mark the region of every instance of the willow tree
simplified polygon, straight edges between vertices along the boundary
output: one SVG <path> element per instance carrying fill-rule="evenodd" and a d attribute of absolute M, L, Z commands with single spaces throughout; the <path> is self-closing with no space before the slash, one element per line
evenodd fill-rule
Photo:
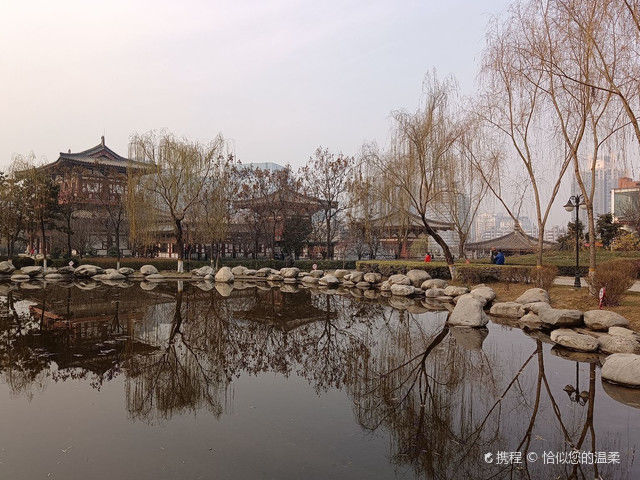
<path fill-rule="evenodd" d="M 127 207 L 130 224 L 130 234 L 134 242 L 148 243 L 153 234 L 168 226 L 174 235 L 177 246 L 178 261 L 177 272 L 183 272 L 184 268 L 185 219 L 202 199 L 205 188 L 215 171 L 214 165 L 223 151 L 224 142 L 221 134 L 206 145 L 183 138 L 178 138 L 170 133 L 159 133 L 152 131 L 145 134 L 133 136 L 132 143 L 137 157 L 128 170 Z"/>
<path fill-rule="evenodd" d="M 393 113 L 394 127 L 394 135 L 390 151 L 385 154 L 372 153 L 370 157 L 377 168 L 379 200 L 391 206 L 402 205 L 395 209 L 396 213 L 407 218 L 415 218 L 422 227 L 423 232 L 434 239 L 442 250 L 452 276 L 455 277 L 454 259 L 449 246 L 433 224 L 433 219 L 438 203 L 443 201 L 446 188 L 445 179 L 455 142 L 462 132 L 451 105 L 451 101 L 455 91 L 454 79 L 438 80 L 435 75 L 429 75 L 424 82 L 424 105 L 414 113 L 401 111 Z M 399 197 L 407 201 L 400 204 L 396 202 Z"/>

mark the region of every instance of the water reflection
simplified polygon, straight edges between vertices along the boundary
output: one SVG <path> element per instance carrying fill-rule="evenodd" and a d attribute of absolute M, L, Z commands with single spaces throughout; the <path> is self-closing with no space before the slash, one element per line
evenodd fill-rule
<path fill-rule="evenodd" d="M 120 375 L 123 379 L 126 408 L 131 421 L 157 424 L 187 413 L 207 414 L 219 419 L 233 404 L 233 382 L 240 377 L 273 373 L 304 378 L 318 394 L 334 389 L 344 390 L 352 402 L 354 418 L 365 431 L 386 434 L 390 440 L 389 458 L 399 478 L 598 478 L 633 478 L 639 472 L 632 455 L 640 440 L 636 432 L 621 437 L 613 426 L 629 416 L 637 421 L 640 401 L 635 391 L 597 382 L 599 357 L 548 347 L 544 333 L 530 331 L 531 339 L 508 325 L 489 325 L 490 330 L 446 326 L 447 312 L 412 300 L 360 295 L 338 290 L 333 295 L 295 287 L 282 289 L 248 284 L 236 288 L 205 282 L 182 285 L 167 283 L 101 285 L 85 282 L 75 285 L 4 289 L 0 309 L 0 373 L 14 395 L 31 397 L 50 383 L 84 379 L 96 390 Z M 529 452 L 572 450 L 620 452 L 621 465 L 550 465 L 526 460 Z M 522 451 L 522 463 L 503 465 L 483 461 L 485 452 Z"/>

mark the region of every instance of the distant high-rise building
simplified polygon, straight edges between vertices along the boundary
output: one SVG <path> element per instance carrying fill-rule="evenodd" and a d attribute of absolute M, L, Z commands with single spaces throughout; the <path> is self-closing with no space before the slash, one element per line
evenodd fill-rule
<path fill-rule="evenodd" d="M 595 186 L 593 203 L 595 216 L 611 212 L 612 207 L 611 200 L 611 191 L 617 187 L 618 179 L 627 175 L 623 167 L 619 164 L 616 156 L 612 154 L 602 155 L 596 163 L 595 168 Z M 591 171 L 586 170 L 581 172 L 581 177 L 587 190 L 591 190 Z M 582 192 L 574 175 L 572 190 L 573 195 Z M 581 211 L 580 216 L 584 222 L 586 218 L 586 211 Z"/>

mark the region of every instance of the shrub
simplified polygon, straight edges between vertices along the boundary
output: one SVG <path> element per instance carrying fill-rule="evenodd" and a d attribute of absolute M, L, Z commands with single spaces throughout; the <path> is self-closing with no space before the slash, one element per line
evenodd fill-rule
<path fill-rule="evenodd" d="M 35 265 L 35 262 L 33 258 L 29 257 L 22 257 L 14 256 L 9 259 L 13 262 L 12 263 L 16 269 L 19 269 L 26 266 L 31 266 Z M 8 260 L 9 258 L 5 256 L 1 258 L 0 257 L 0 261 L 3 260 Z"/>
<path fill-rule="evenodd" d="M 553 284 L 554 279 L 558 276 L 558 267 L 551 265 L 544 265 L 539 267 L 537 266 L 531 268 L 530 273 L 531 282 L 538 287 L 543 289 L 548 290 Z"/>
<path fill-rule="evenodd" d="M 401 260 L 368 260 L 364 261 L 356 261 L 356 269 L 365 272 L 377 272 L 384 276 L 389 276 L 395 274 L 403 274 L 412 269 L 419 269 L 427 271 L 433 278 L 450 279 L 450 274 L 448 266 L 441 262 L 433 262 L 429 263 L 421 261 Z"/>
<path fill-rule="evenodd" d="M 620 301 L 634 282 L 638 274 L 639 267 L 638 262 L 620 260 L 603 263 L 597 267 L 591 280 L 591 285 L 594 291 L 594 295 L 599 296 L 600 289 L 605 288 L 606 292 L 603 304 L 609 306 L 619 305 Z"/>
<path fill-rule="evenodd" d="M 619 236 L 612 244 L 612 249 L 616 251 L 635 251 L 640 250 L 640 238 L 637 234 L 633 233 L 627 233 Z"/>
<path fill-rule="evenodd" d="M 514 266 L 480 265 L 465 265 L 457 267 L 457 273 L 459 278 L 463 283 L 471 285 L 481 283 L 499 282 L 512 283 L 531 283 L 531 268 L 527 266 L 522 266 L 518 265 Z"/>

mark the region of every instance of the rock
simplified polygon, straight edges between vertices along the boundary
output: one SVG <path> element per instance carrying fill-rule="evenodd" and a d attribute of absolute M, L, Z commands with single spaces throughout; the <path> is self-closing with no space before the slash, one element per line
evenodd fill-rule
<path fill-rule="evenodd" d="M 388 280 L 383 282 L 379 285 L 380 291 L 390 291 L 391 287 L 391 283 Z"/>
<path fill-rule="evenodd" d="M 161 282 L 167 279 L 166 278 L 163 274 L 155 273 L 157 274 L 150 274 L 145 277 L 145 280 L 149 282 Z"/>
<path fill-rule="evenodd" d="M 445 296 L 444 289 L 440 288 L 431 288 L 424 291 L 425 298 L 435 298 Z"/>
<path fill-rule="evenodd" d="M 192 272 L 191 273 L 197 276 L 204 277 L 207 275 L 214 274 L 214 269 L 210 266 L 206 266 L 206 265 L 199 268 L 192 270 Z"/>
<path fill-rule="evenodd" d="M 258 277 L 266 277 L 271 274 L 271 269 L 267 267 L 265 267 L 257 270 L 255 274 Z"/>
<path fill-rule="evenodd" d="M 412 285 L 400 284 L 391 284 L 390 290 L 393 295 L 404 296 L 406 296 L 413 295 L 414 291 L 414 287 Z"/>
<path fill-rule="evenodd" d="M 75 268 L 71 266 L 67 265 L 67 266 L 62 267 L 57 270 L 57 273 L 65 275 L 73 274 L 75 270 Z"/>
<path fill-rule="evenodd" d="M 640 389 L 627 387 L 603 381 L 602 384 L 603 389 L 611 398 L 620 403 L 636 408 L 640 408 Z"/>
<path fill-rule="evenodd" d="M 426 290 L 432 288 L 437 288 L 442 289 L 447 288 L 448 284 L 445 280 L 439 279 L 428 279 L 424 281 L 423 281 L 420 286 L 423 290 Z"/>
<path fill-rule="evenodd" d="M 157 283 L 148 282 L 143 280 L 143 281 L 140 282 L 140 288 L 146 291 L 150 291 L 156 288 L 157 287 Z"/>
<path fill-rule="evenodd" d="M 101 273 L 93 276 L 93 278 L 100 280 L 106 280 L 115 281 L 122 280 L 126 279 L 125 275 L 121 274 L 115 269 L 108 269 Z"/>
<path fill-rule="evenodd" d="M 578 333 L 573 330 L 565 328 L 558 328 L 560 329 L 553 330 L 550 335 L 551 340 L 560 345 L 574 350 L 590 352 L 598 349 L 598 341 L 591 336 Z"/>
<path fill-rule="evenodd" d="M 394 274 L 396 275 L 392 275 L 388 278 L 388 282 L 392 285 L 394 284 L 403 285 L 410 285 L 411 283 L 410 279 L 406 275 L 400 274 Z"/>
<path fill-rule="evenodd" d="M 334 277 L 340 279 L 341 279 L 346 275 L 350 273 L 350 271 L 345 269 L 336 269 L 333 274 Z"/>
<path fill-rule="evenodd" d="M 410 308 L 415 302 L 411 299 L 404 296 L 397 296 L 393 295 L 389 300 L 389 305 L 398 310 L 406 310 Z"/>
<path fill-rule="evenodd" d="M 630 337 L 605 334 L 598 337 L 597 340 L 599 347 L 602 352 L 610 354 L 619 353 L 640 353 L 640 343 L 635 339 Z"/>
<path fill-rule="evenodd" d="M 550 299 L 549 295 L 547 291 L 541 288 L 532 288 L 527 290 L 515 300 L 517 303 L 524 304 L 532 303 L 537 302 L 542 302 L 550 304 Z"/>
<path fill-rule="evenodd" d="M 296 278 L 292 278 L 288 277 L 289 278 L 283 278 L 284 283 L 289 284 L 296 284 L 298 281 L 297 276 Z"/>
<path fill-rule="evenodd" d="M 11 261 L 4 261 L 0 262 L 0 273 L 3 274 L 10 274 L 14 272 L 15 271 L 15 267 L 13 265 Z"/>
<path fill-rule="evenodd" d="M 274 274 L 272 273 L 267 276 L 267 280 L 271 282 L 280 282 L 284 280 L 284 278 L 279 274 Z"/>
<path fill-rule="evenodd" d="M 639 337 L 638 333 L 634 331 L 627 328 L 615 326 L 609 328 L 608 333 L 611 335 L 627 337 L 635 338 L 638 339 Z"/>
<path fill-rule="evenodd" d="M 56 272 L 52 273 L 50 273 L 46 274 L 44 278 L 48 281 L 56 281 L 64 279 L 65 277 L 64 275 Z"/>
<path fill-rule="evenodd" d="M 286 283 L 280 287 L 280 291 L 284 293 L 295 293 L 299 291 L 299 288 L 294 285 L 287 283 Z M 285 282 L 287 282 L 287 280 L 291 280 L 285 278 Z"/>
<path fill-rule="evenodd" d="M 582 324 L 582 312 L 578 310 L 547 308 L 539 310 L 538 315 L 542 323 L 554 327 L 567 327 L 578 326 Z"/>
<path fill-rule="evenodd" d="M 41 266 L 27 266 L 22 268 L 21 269 L 21 273 L 29 276 L 32 277 L 36 276 L 42 273 L 43 269 Z"/>
<path fill-rule="evenodd" d="M 284 279 L 289 279 L 293 278 L 293 279 L 297 278 L 298 274 L 299 272 L 300 274 L 300 269 L 296 267 L 288 267 L 280 270 L 280 274 L 283 278 Z"/>
<path fill-rule="evenodd" d="M 140 269 L 140 273 L 145 276 L 154 274 L 158 274 L 158 271 L 156 267 L 152 265 L 143 265 Z"/>
<path fill-rule="evenodd" d="M 225 266 L 219 269 L 216 273 L 214 277 L 215 281 L 221 283 L 229 283 L 234 281 L 234 275 L 229 267 Z"/>
<path fill-rule="evenodd" d="M 356 288 L 362 289 L 366 289 L 364 290 L 371 288 L 371 284 L 368 282 L 364 281 L 360 281 L 355 284 Z"/>
<path fill-rule="evenodd" d="M 344 280 L 343 278 L 342 282 L 342 286 L 346 287 L 347 288 L 355 287 L 355 284 L 352 282 L 348 280 Z"/>
<path fill-rule="evenodd" d="M 622 353 L 616 353 L 608 356 L 605 360 L 601 370 L 601 375 L 603 379 L 619 384 L 636 387 L 640 387 L 640 355 L 636 354 Z"/>
<path fill-rule="evenodd" d="M 601 361 L 602 355 L 596 352 L 587 352 L 572 350 L 555 344 L 550 350 L 551 354 L 566 360 L 577 362 L 586 363 L 596 363 Z M 541 334 L 543 332 L 536 332 Z"/>
<path fill-rule="evenodd" d="M 318 279 L 323 277 L 324 275 L 324 271 L 322 270 L 311 270 L 309 273 L 310 276 Z M 339 278 L 341 277 L 336 277 Z"/>
<path fill-rule="evenodd" d="M 336 286 L 340 284 L 340 280 L 334 275 L 325 275 L 319 279 L 319 284 L 325 286 Z"/>
<path fill-rule="evenodd" d="M 229 297 L 231 294 L 234 288 L 230 283 L 226 283 L 216 282 L 214 285 L 214 287 L 219 294 L 224 297 Z"/>
<path fill-rule="evenodd" d="M 208 275 L 203 276 L 204 280 L 209 281 L 214 281 L 214 275 L 212 274 L 208 274 Z"/>
<path fill-rule="evenodd" d="M 317 284 L 319 280 L 319 279 L 310 275 L 302 278 L 301 280 L 303 283 L 312 284 Z"/>
<path fill-rule="evenodd" d="M 449 317 L 448 321 L 449 325 L 455 326 L 484 327 L 488 322 L 488 318 L 483 309 L 484 305 L 483 301 L 470 293 L 460 296 Z"/>
<path fill-rule="evenodd" d="M 539 314 L 541 309 L 546 309 L 551 307 L 548 303 L 544 302 L 534 302 L 530 303 L 522 304 L 521 308 L 523 312 L 531 312 L 535 314 Z"/>
<path fill-rule="evenodd" d="M 117 271 L 121 274 L 125 276 L 129 276 L 135 273 L 134 269 L 127 267 L 122 267 Z"/>
<path fill-rule="evenodd" d="M 235 276 L 240 276 L 245 275 L 247 268 L 241 265 L 238 265 L 231 268 L 231 273 Z"/>
<path fill-rule="evenodd" d="M 469 350 L 482 350 L 483 343 L 488 334 L 488 328 L 476 328 L 461 326 L 450 327 L 450 332 L 456 343 L 459 347 Z"/>
<path fill-rule="evenodd" d="M 495 303 L 491 306 L 490 313 L 492 315 L 500 317 L 506 317 L 519 318 L 523 315 L 522 308 L 522 304 L 515 302 L 498 302 L 500 303 Z"/>
<path fill-rule="evenodd" d="M 521 328 L 538 329 L 543 325 L 540 320 L 538 315 L 530 311 L 519 319 L 518 324 Z"/>
<path fill-rule="evenodd" d="M 364 281 L 374 284 L 379 283 L 382 279 L 382 275 L 376 272 L 370 272 L 365 274 L 364 275 Z"/>
<path fill-rule="evenodd" d="M 463 295 L 469 292 L 469 290 L 467 287 L 450 285 L 445 288 L 444 289 L 444 294 L 448 296 L 456 297 L 462 295 Z"/>
<path fill-rule="evenodd" d="M 351 273 L 349 278 L 347 279 L 350 281 L 357 284 L 358 283 L 364 280 L 364 273 L 359 271 L 355 271 Z"/>
<path fill-rule="evenodd" d="M 426 280 L 431 279 L 431 276 L 426 271 L 419 269 L 412 269 L 407 272 L 406 275 L 409 279 L 412 285 L 416 287 L 420 287 Z M 441 288 L 443 287 L 438 287 Z"/>
<path fill-rule="evenodd" d="M 495 299 L 496 295 L 494 291 L 489 287 L 485 286 L 481 286 L 475 288 L 470 291 L 470 295 L 474 296 L 484 303 L 482 304 L 484 305 L 491 302 Z"/>
<path fill-rule="evenodd" d="M 244 274 L 246 276 L 255 276 L 257 272 L 255 269 L 250 269 L 246 268 Z"/>
<path fill-rule="evenodd" d="M 609 327 L 625 327 L 629 325 L 629 321 L 624 317 L 612 311 L 602 310 L 590 310 L 584 312 L 584 322 L 587 327 L 593 330 L 601 331 L 608 330 Z"/>

